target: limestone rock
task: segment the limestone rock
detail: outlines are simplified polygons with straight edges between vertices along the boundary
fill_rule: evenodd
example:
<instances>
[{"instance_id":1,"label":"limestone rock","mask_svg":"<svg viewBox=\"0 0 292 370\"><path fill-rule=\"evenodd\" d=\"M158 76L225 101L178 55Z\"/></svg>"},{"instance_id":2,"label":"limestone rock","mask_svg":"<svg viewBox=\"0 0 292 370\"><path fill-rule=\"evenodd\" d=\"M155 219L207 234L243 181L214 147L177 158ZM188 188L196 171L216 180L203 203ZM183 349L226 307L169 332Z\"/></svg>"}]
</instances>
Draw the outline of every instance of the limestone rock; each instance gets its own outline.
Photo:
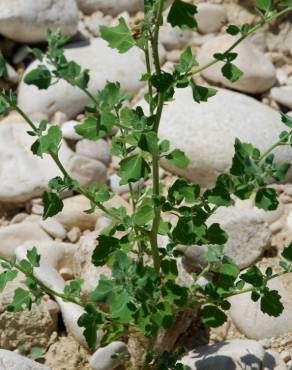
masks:
<instances>
[{"instance_id":1,"label":"limestone rock","mask_svg":"<svg viewBox=\"0 0 292 370\"><path fill-rule=\"evenodd\" d=\"M37 224L39 223L25 221L20 223L0 228L0 256L7 258L10 258L14 253L16 248L24 243L24 242L33 240L36 241L50 241L51 237Z\"/></svg>"},{"instance_id":2,"label":"limestone rock","mask_svg":"<svg viewBox=\"0 0 292 370\"><path fill-rule=\"evenodd\" d=\"M127 54L120 54L115 50L109 47L105 41L100 38L92 39L88 45L66 48L65 53L66 58L70 61L74 61L79 64L85 69L89 69L90 73L89 91L94 95L105 86L107 81L120 81L123 90L131 95L136 93L143 86L143 82L139 81L141 76L145 71L144 59L142 51L137 48L133 48ZM21 108L29 114L36 112L41 112L51 115L58 111L65 113L69 119L75 116L82 111L85 105L90 102L89 98L78 87L73 87L63 80L46 90L39 90L34 86L28 86L22 81L19 86L18 98L18 102ZM35 60L28 68L26 72L30 71L38 66L39 62ZM30 104L33 100L34 104Z\"/></svg>"},{"instance_id":3,"label":"limestone rock","mask_svg":"<svg viewBox=\"0 0 292 370\"><path fill-rule=\"evenodd\" d=\"M261 150L265 150L275 143L283 127L279 113L250 97L224 89L219 89L217 95L209 99L208 103L197 104L193 100L191 88L177 89L174 101L165 106L160 127L160 138L170 140L172 148L179 148L184 151L191 161L187 169L179 169L165 161L161 162L164 167L174 173L182 176L195 183L199 184L203 187L208 187L214 185L216 179L220 174L229 170L232 162L235 139L239 138L242 142L251 143ZM290 162L291 154L290 148L282 148L275 150L275 162ZM291 175L291 171L287 177L287 182ZM228 110L221 109L228 106ZM140 104L145 107L145 103Z\"/></svg>"},{"instance_id":4,"label":"limestone rock","mask_svg":"<svg viewBox=\"0 0 292 370\"><path fill-rule=\"evenodd\" d=\"M0 349L0 366L1 370L50 370L49 368L29 359L14 352L5 350L4 349Z\"/></svg>"},{"instance_id":5,"label":"limestone rock","mask_svg":"<svg viewBox=\"0 0 292 370\"><path fill-rule=\"evenodd\" d=\"M271 89L271 97L279 103L289 108L290 109L292 109L292 86L284 86L282 87L276 87Z\"/></svg>"},{"instance_id":6,"label":"limestone rock","mask_svg":"<svg viewBox=\"0 0 292 370\"><path fill-rule=\"evenodd\" d=\"M225 245L224 253L235 261L235 262L241 269L249 266L257 260L258 260L267 246L271 235L268 226L264 221L263 217L254 210L247 210L234 207L229 207L227 208L219 208L217 212L208 220L208 224L219 223L221 228L228 234L228 240ZM184 262L187 268L192 269L192 267L197 268L207 265L207 262L204 256L208 249L207 246L183 246L179 248L185 252Z\"/></svg>"},{"instance_id":7,"label":"limestone rock","mask_svg":"<svg viewBox=\"0 0 292 370\"><path fill-rule=\"evenodd\" d=\"M47 39L47 31L59 29L65 34L70 36L74 35L77 30L78 22L78 9L75 0L27 0L23 1L15 0L0 0L0 34L19 42L27 42L34 43L48 40Z\"/></svg>"},{"instance_id":8,"label":"limestone rock","mask_svg":"<svg viewBox=\"0 0 292 370\"><path fill-rule=\"evenodd\" d=\"M92 141L84 139L79 141L78 141L76 145L76 153L90 158L98 160L104 164L107 165L111 162L110 147L106 140L101 139L97 141Z\"/></svg>"},{"instance_id":9,"label":"limestone rock","mask_svg":"<svg viewBox=\"0 0 292 370\"><path fill-rule=\"evenodd\" d=\"M90 365L92 369L93 370L112 370L116 368L120 365L120 362L112 357L116 354L121 354L123 355L128 354L127 347L125 343L116 341L114 341L105 347L101 348L100 348L93 354L90 360Z\"/></svg>"},{"instance_id":10,"label":"limestone rock","mask_svg":"<svg viewBox=\"0 0 292 370\"><path fill-rule=\"evenodd\" d=\"M33 304L31 311L27 310L18 313L10 312L6 310L7 305L11 303L16 289L21 288L25 289L24 280L25 282L25 276L19 272L15 280L8 283L4 290L0 295L0 347L6 349L16 349L21 345L23 345L27 351L33 346L47 347L54 332L57 331L58 321L58 307L55 302L46 297L45 296L40 305ZM1 353L0 356L0 367L2 370L1 363Z\"/></svg>"},{"instance_id":11,"label":"limestone rock","mask_svg":"<svg viewBox=\"0 0 292 370\"><path fill-rule=\"evenodd\" d=\"M269 287L278 291L281 297L281 301L284 306L284 311L280 316L275 318L261 312L259 305L259 302L254 302L251 300L250 293L246 293L235 297L230 298L231 308L229 312L232 319L235 324L246 337L256 339L261 339L275 337L286 333L292 330L292 297L291 293L292 289L292 273L287 274L271 280L268 284Z\"/></svg>"},{"instance_id":12,"label":"limestone rock","mask_svg":"<svg viewBox=\"0 0 292 370\"><path fill-rule=\"evenodd\" d=\"M109 13L113 15L116 15L121 12L126 11L133 13L139 10L143 10L143 0L118 0L120 1L112 0L76 0L79 7L84 13L89 14L99 10L105 13Z\"/></svg>"},{"instance_id":13,"label":"limestone rock","mask_svg":"<svg viewBox=\"0 0 292 370\"><path fill-rule=\"evenodd\" d=\"M224 86L244 92L255 94L264 92L273 86L276 81L276 71L271 61L248 40L244 40L240 45L235 48L234 52L238 53L238 56L233 63L243 72L243 76L236 82L232 83L223 76L221 70L223 64L220 62L202 72L203 77L212 82L221 84ZM234 43L236 39L229 35L222 35L211 39L203 45L198 55L198 60L201 65L208 63L213 57L214 53L223 53ZM249 63L252 59L253 63Z\"/></svg>"},{"instance_id":14,"label":"limestone rock","mask_svg":"<svg viewBox=\"0 0 292 370\"><path fill-rule=\"evenodd\" d=\"M188 366L189 370L212 370L216 368L216 370L239 370L243 369L248 370L261 370L264 357L264 350L262 346L255 341L249 340L234 340L226 342L221 342L211 345L199 347L182 358L181 363Z\"/></svg>"},{"instance_id":15,"label":"limestone rock","mask_svg":"<svg viewBox=\"0 0 292 370\"><path fill-rule=\"evenodd\" d=\"M196 18L198 25L198 31L204 34L212 33L216 32L220 30L227 20L227 18L224 7L222 5L206 3L200 3L197 7L198 13L196 14Z\"/></svg>"}]
</instances>

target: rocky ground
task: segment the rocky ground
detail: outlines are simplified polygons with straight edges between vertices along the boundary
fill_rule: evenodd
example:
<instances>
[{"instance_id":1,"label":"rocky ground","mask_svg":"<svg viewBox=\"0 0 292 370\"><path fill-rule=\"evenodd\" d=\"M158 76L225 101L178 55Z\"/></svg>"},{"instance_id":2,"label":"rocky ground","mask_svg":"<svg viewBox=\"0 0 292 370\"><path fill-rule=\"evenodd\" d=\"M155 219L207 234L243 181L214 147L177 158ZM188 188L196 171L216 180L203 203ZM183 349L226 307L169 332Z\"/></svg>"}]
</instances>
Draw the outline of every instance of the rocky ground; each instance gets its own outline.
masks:
<instances>
[{"instance_id":1,"label":"rocky ground","mask_svg":"<svg viewBox=\"0 0 292 370\"><path fill-rule=\"evenodd\" d=\"M65 51L67 58L75 61L91 71L90 91L94 92L103 87L106 81L120 81L123 89L133 96L133 104L138 103L143 95L143 82L138 80L145 69L143 57L138 49L133 49L126 55L116 54L99 36L99 25L114 25L121 13L130 25L135 25L141 18L141 0L38 0L14 1L0 0L0 48L7 61L8 73L0 82L0 87L11 87L17 89L19 106L37 121L43 117L60 126L64 137L61 150L61 160L72 176L86 186L94 181L98 184L108 183L117 196L111 201L114 206L123 205L128 209L128 186L120 186L116 173L117 163L110 153L111 137L94 143L83 139L74 132L74 126L83 119L83 107L89 101L80 91L61 81L46 91L40 91L23 83L23 75L37 65L27 47L36 44L44 48L47 28L59 28L72 37ZM190 90L186 89L177 92L173 103L166 106L161 125L160 136L171 140L173 146L183 149L191 160L188 170L178 170L161 162L161 178L167 186L173 182L174 174L179 174L204 187L212 185L217 175L228 169L231 162L235 137L264 149L274 143L283 127L280 121L279 111L288 112L292 110L292 20L291 15L262 30L239 46L236 63L245 75L232 86L220 73L220 68L215 66L205 72L198 78L200 82L220 87L219 93L206 104L194 104ZM90 259L97 235L108 222L100 212L88 214L82 212L91 207L83 196L68 194L63 211L53 218L43 221L41 195L49 180L58 174L58 170L49 158L39 159L33 156L29 149L33 139L26 134L27 126L18 114L12 113L0 121L0 256L9 257L15 253L19 256L28 248L34 245L46 260L39 275L55 288L62 289L66 281L77 277L84 278L84 293L94 288L100 275L109 273L106 269L99 269L91 265ZM190 351L182 360L193 370L215 369L224 370L250 369L281 370L292 369L292 274L274 280L271 284L281 292L285 309L283 314L276 319L263 315L247 294L233 299L228 323L218 329L209 331L200 324L191 326L183 337ZM11 300L14 290L23 285L23 276L19 276L0 296L0 369L11 370L88 370L113 369L106 361L109 352L96 353L91 359L75 320L81 312L74 305L47 297L39 306L34 306L31 312L12 314L5 310L6 304ZM218 212L212 221L218 220L230 236L225 251L244 269L256 261L260 267L277 266L281 249L292 241L292 184L274 185L280 195L281 204L277 211L266 213L254 208L252 201L237 202L235 207ZM166 69L176 62L186 45L190 45L199 62L204 64L216 52L226 51L233 39L226 34L224 24L229 23L240 25L258 20L251 6L254 1L215 0L198 3L198 33L163 26L161 33L161 57ZM186 248L181 277L186 283L190 278L189 271L201 264L203 249ZM286 148L277 152L277 160L291 162L291 151ZM37 362L18 357L17 353L24 354ZM292 171L287 180L292 180Z\"/></svg>"}]
</instances>

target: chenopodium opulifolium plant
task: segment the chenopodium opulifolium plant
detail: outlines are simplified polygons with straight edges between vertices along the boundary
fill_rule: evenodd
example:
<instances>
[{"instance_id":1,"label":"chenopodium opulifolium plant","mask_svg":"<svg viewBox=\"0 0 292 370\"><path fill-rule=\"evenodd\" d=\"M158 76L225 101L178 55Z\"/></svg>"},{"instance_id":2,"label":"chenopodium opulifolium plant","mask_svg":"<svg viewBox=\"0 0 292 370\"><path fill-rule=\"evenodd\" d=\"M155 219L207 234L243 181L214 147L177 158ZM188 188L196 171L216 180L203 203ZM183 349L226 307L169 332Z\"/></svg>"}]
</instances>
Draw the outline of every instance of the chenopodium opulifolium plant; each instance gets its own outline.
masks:
<instances>
[{"instance_id":1,"label":"chenopodium opulifolium plant","mask_svg":"<svg viewBox=\"0 0 292 370\"><path fill-rule=\"evenodd\" d=\"M139 334L147 341L142 369L184 369L177 361L179 353L154 350L158 331L172 329L179 315L187 311L200 309L203 322L210 327L218 327L227 320L226 311L230 308L229 297L250 291L252 301L260 301L261 310L268 315L279 316L284 309L277 291L269 289L267 284L270 279L292 271L292 245L285 248L282 254L281 271L276 273L270 267L264 272L254 265L242 273L237 265L223 253L228 236L218 223L208 224L208 219L220 207L233 206L235 198L247 199L255 193L255 203L258 208L271 211L278 207L277 193L270 183L283 180L290 167L289 163L275 163L273 151L277 146L292 146L292 118L282 113L281 118L286 128L272 147L263 153L250 143L244 143L237 139L234 146L235 151L230 172L220 175L212 188L204 190L182 178L177 178L167 190L159 179L159 160L163 158L179 168L188 167L189 159L180 149L172 148L169 140L159 140L158 132L164 105L171 104L176 89L191 87L195 104L203 104L217 93L216 89L198 85L193 77L216 63L223 62L222 73L229 80L235 83L243 74L236 65L235 47L259 28L291 10L291 1L282 1L282 10L274 11L270 0L258 0L256 5L261 20L255 25L245 24L241 26L229 25L226 32L237 37L234 43L226 52L214 55L214 59L200 67L189 46L184 50L171 72L164 71L159 62L159 34L163 19L164 0L144 0L144 18L135 30L130 30L122 17L114 27L100 26L101 37L121 54L136 46L143 51L147 69L141 78L149 86L144 98L148 104L147 113L139 106L129 108L129 96L123 92L118 82L108 82L102 90L97 92L89 91L90 71L83 69L73 61L67 61L63 48L68 39L57 32L49 32L47 53L37 49L31 50L40 61L40 65L25 76L25 82L45 90L61 79L79 88L88 96L90 103L85 107L86 117L75 129L82 138L95 141L112 134L114 128L118 128L119 134L112 137L112 154L120 159L118 173L121 185L128 184L131 196L132 212L128 214L125 208L108 208L105 204L113 195L106 185L97 188L94 183L88 188L83 187L69 175L58 157L62 136L60 128L43 120L37 125L18 107L14 93L2 91L0 101L0 113L4 114L12 109L18 110L30 126L29 135L36 137L31 149L36 156L50 155L63 174L49 181L50 190L43 193L44 219L55 215L63 209L62 193L69 191L82 194L91 201L91 209L84 211L90 213L99 207L112 222L99 236L91 261L96 266L111 266L111 277L101 276L96 287L85 300L82 296L81 281L75 280L66 285L64 292L54 292L34 276L33 270L40 265L36 247L27 253L27 259L17 262L15 258L8 260L1 258L4 271L0 276L0 292L21 270L27 277L27 289L18 288L7 310L16 312L39 302L43 294L47 293L82 306L85 310L78 323L82 328L89 347L92 351L99 345L104 346L117 339ZM187 287L178 283L178 260L183 254L177 249L181 245L208 245L208 251L205 255L207 265L199 274L193 274L193 283ZM173 0L166 19L172 27L196 30L196 6L181 0ZM133 183L147 178L152 178L152 186L134 191ZM158 235L168 236L167 246L158 245ZM101 343L96 344L96 332L100 328L104 333ZM198 278L208 276L208 283L203 286L197 283ZM169 222L169 213L175 218L176 222Z\"/></svg>"}]
</instances>

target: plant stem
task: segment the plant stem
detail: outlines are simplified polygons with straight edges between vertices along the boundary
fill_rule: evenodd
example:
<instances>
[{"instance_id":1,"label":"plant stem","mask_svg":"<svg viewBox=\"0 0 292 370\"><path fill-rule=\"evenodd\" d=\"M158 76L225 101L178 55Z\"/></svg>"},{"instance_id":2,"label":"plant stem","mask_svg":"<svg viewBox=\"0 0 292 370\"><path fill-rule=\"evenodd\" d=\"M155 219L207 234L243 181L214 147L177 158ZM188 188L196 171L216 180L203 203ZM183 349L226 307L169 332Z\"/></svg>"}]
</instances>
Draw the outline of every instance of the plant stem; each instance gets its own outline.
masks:
<instances>
[{"instance_id":1,"label":"plant stem","mask_svg":"<svg viewBox=\"0 0 292 370\"><path fill-rule=\"evenodd\" d=\"M74 297L72 297L60 292L58 292L48 287L44 284L31 273L29 273L18 264L14 264L16 265L12 266L21 272L27 277L32 279L36 282L43 292L53 297L58 297L64 300L78 305L84 308L86 306L82 302ZM7 263L10 263L10 261L3 257L0 257L0 260Z\"/></svg>"},{"instance_id":2,"label":"plant stem","mask_svg":"<svg viewBox=\"0 0 292 370\"><path fill-rule=\"evenodd\" d=\"M241 36L238 40L227 49L223 54L227 54L234 50L242 41L254 33L266 24L274 20L288 12L291 11L291 8L286 8L281 11L277 13L271 15L262 20L258 23L245 34ZM214 59L202 66L194 69L186 75L190 76L193 76L205 70L218 63L219 61L220 60L214 58Z\"/></svg>"}]
</instances>

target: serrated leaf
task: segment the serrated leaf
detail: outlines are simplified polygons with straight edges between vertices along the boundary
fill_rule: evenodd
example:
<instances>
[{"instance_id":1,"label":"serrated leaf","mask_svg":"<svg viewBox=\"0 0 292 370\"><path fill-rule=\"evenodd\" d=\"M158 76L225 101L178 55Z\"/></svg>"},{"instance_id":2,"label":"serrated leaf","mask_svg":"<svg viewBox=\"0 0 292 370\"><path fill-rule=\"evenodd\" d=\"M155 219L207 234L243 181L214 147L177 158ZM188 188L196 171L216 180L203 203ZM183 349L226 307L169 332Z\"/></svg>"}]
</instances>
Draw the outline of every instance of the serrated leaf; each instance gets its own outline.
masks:
<instances>
[{"instance_id":1,"label":"serrated leaf","mask_svg":"<svg viewBox=\"0 0 292 370\"><path fill-rule=\"evenodd\" d=\"M111 256L113 252L120 248L120 240L114 237L105 235L100 235L97 239L97 245L93 253L92 258L92 263L96 266L101 266L105 265Z\"/></svg>"},{"instance_id":2,"label":"serrated leaf","mask_svg":"<svg viewBox=\"0 0 292 370\"><path fill-rule=\"evenodd\" d=\"M26 308L31 309L32 301L31 297L31 293L27 290L25 290L21 288L17 288L14 292L14 295L12 303L7 306L7 310L10 312L20 312L24 310Z\"/></svg>"},{"instance_id":3,"label":"serrated leaf","mask_svg":"<svg viewBox=\"0 0 292 370\"><path fill-rule=\"evenodd\" d=\"M287 261L292 262L292 242L288 247L284 248L283 252L282 252L281 256L287 260Z\"/></svg>"},{"instance_id":4,"label":"serrated leaf","mask_svg":"<svg viewBox=\"0 0 292 370\"><path fill-rule=\"evenodd\" d=\"M255 200L255 204L258 208L271 211L277 209L279 202L277 198L277 193L275 189L271 188L262 188L264 189L259 189L256 194Z\"/></svg>"},{"instance_id":5,"label":"serrated leaf","mask_svg":"<svg viewBox=\"0 0 292 370\"><path fill-rule=\"evenodd\" d=\"M210 327L216 328L220 326L226 322L227 321L227 317L225 313L217 307L212 305L208 305L203 307L202 312L202 319L203 323Z\"/></svg>"},{"instance_id":6,"label":"serrated leaf","mask_svg":"<svg viewBox=\"0 0 292 370\"><path fill-rule=\"evenodd\" d=\"M118 175L121 179L120 184L123 185L127 184L130 182L135 182L141 179L142 178L146 178L150 172L150 168L148 164L140 154L138 154L126 158L121 161L120 164L120 168L117 172Z\"/></svg>"},{"instance_id":7,"label":"serrated leaf","mask_svg":"<svg viewBox=\"0 0 292 370\"><path fill-rule=\"evenodd\" d=\"M154 207L150 205L142 205L137 209L133 216L133 220L136 225L140 226L145 225L149 222L154 218Z\"/></svg>"},{"instance_id":8,"label":"serrated leaf","mask_svg":"<svg viewBox=\"0 0 292 370\"><path fill-rule=\"evenodd\" d=\"M229 25L227 28L226 32L231 35L233 36L238 34L239 32L240 34L240 28L235 25Z\"/></svg>"},{"instance_id":9,"label":"serrated leaf","mask_svg":"<svg viewBox=\"0 0 292 370\"><path fill-rule=\"evenodd\" d=\"M44 153L45 154L53 154L57 155L61 144L62 136L62 132L58 126L55 125L50 127L46 135L40 136L37 140L31 147L32 152L36 155L42 157Z\"/></svg>"},{"instance_id":10,"label":"serrated leaf","mask_svg":"<svg viewBox=\"0 0 292 370\"><path fill-rule=\"evenodd\" d=\"M181 0L174 0L171 7L168 15L167 20L173 27L177 26L183 29L194 29L197 27L197 23L195 17L194 17L197 12L197 8L195 5L185 2Z\"/></svg>"},{"instance_id":11,"label":"serrated leaf","mask_svg":"<svg viewBox=\"0 0 292 370\"><path fill-rule=\"evenodd\" d=\"M255 287L260 287L263 285L264 279L263 275L259 268L257 266L253 266L249 268L248 269L245 273L244 273L240 275L240 278L244 281L254 286Z\"/></svg>"},{"instance_id":12,"label":"serrated leaf","mask_svg":"<svg viewBox=\"0 0 292 370\"><path fill-rule=\"evenodd\" d=\"M43 216L44 220L50 217L52 217L62 211L64 205L63 202L56 193L49 192L45 191L43 194L42 199L44 207Z\"/></svg>"},{"instance_id":13,"label":"serrated leaf","mask_svg":"<svg viewBox=\"0 0 292 370\"><path fill-rule=\"evenodd\" d=\"M38 255L36 247L31 248L33 249L27 250L27 251L26 255L28 260L34 268L35 267L39 267L40 257L40 255Z\"/></svg>"},{"instance_id":14,"label":"serrated leaf","mask_svg":"<svg viewBox=\"0 0 292 370\"><path fill-rule=\"evenodd\" d=\"M267 12L271 10L272 5L272 1L270 0L256 0L256 5L258 8Z\"/></svg>"},{"instance_id":15,"label":"serrated leaf","mask_svg":"<svg viewBox=\"0 0 292 370\"><path fill-rule=\"evenodd\" d=\"M167 161L179 168L183 168L182 169L187 167L190 161L189 160L183 151L179 149L175 149L169 153L165 158L167 159Z\"/></svg>"},{"instance_id":16,"label":"serrated leaf","mask_svg":"<svg viewBox=\"0 0 292 370\"><path fill-rule=\"evenodd\" d=\"M276 317L280 316L284 309L283 305L281 301L281 297L277 291L275 290L267 290L269 289L265 290L264 294L261 298L260 306L262 312L267 314L270 316Z\"/></svg>"},{"instance_id":17,"label":"serrated leaf","mask_svg":"<svg viewBox=\"0 0 292 370\"><path fill-rule=\"evenodd\" d=\"M135 45L135 41L131 34L129 29L124 19L125 18L119 18L119 25L114 27L101 26L100 29L100 33L102 38L106 41L107 41L110 47L116 49L121 53L125 53Z\"/></svg>"},{"instance_id":18,"label":"serrated leaf","mask_svg":"<svg viewBox=\"0 0 292 370\"><path fill-rule=\"evenodd\" d=\"M0 274L0 293L2 293L6 286L8 282L12 281L16 278L18 273L17 270L7 270L9 271L4 271L4 272Z\"/></svg>"},{"instance_id":19,"label":"serrated leaf","mask_svg":"<svg viewBox=\"0 0 292 370\"><path fill-rule=\"evenodd\" d=\"M198 65L198 63L194 56L193 55L190 47L187 47L181 55L180 57L179 64L177 64L174 66L175 70L179 72L180 73L185 73L189 72L192 68L194 66Z\"/></svg>"},{"instance_id":20,"label":"serrated leaf","mask_svg":"<svg viewBox=\"0 0 292 370\"><path fill-rule=\"evenodd\" d=\"M290 128L292 128L292 117L287 114L281 113L281 119L284 124Z\"/></svg>"},{"instance_id":21,"label":"serrated leaf","mask_svg":"<svg viewBox=\"0 0 292 370\"><path fill-rule=\"evenodd\" d=\"M227 78L229 81L233 83L239 80L243 73L240 69L233 64L234 63L227 62L222 68L222 72L223 76Z\"/></svg>"},{"instance_id":22,"label":"serrated leaf","mask_svg":"<svg viewBox=\"0 0 292 370\"><path fill-rule=\"evenodd\" d=\"M216 90L216 89L198 85L191 81L191 86L194 100L198 103L203 102L207 102L209 98L214 96L217 94L218 90Z\"/></svg>"},{"instance_id":23,"label":"serrated leaf","mask_svg":"<svg viewBox=\"0 0 292 370\"><path fill-rule=\"evenodd\" d=\"M39 88L37 89L43 90L48 89L51 83L52 78L51 73L47 67L43 65L40 65L35 69L26 74L24 78L24 82L28 85L33 85L37 87Z\"/></svg>"}]
</instances>

